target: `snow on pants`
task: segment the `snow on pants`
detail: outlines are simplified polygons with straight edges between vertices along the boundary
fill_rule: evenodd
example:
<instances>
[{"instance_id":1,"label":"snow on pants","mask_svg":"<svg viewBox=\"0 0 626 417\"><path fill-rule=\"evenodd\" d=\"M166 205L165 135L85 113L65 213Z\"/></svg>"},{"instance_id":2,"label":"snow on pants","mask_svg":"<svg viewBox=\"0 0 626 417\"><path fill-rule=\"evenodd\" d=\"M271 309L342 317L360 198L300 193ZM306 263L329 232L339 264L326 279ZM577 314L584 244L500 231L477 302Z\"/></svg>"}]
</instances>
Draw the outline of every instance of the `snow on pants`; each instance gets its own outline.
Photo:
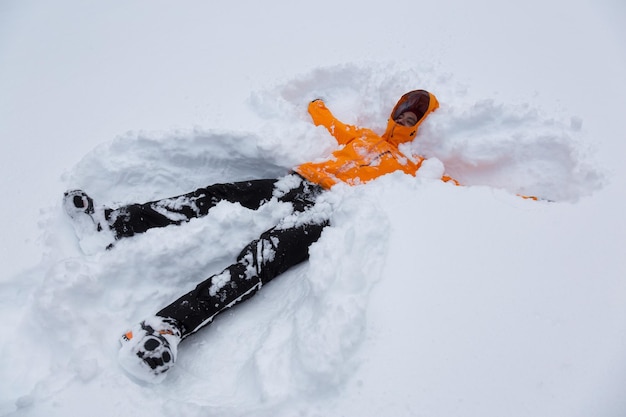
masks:
<instances>
[{"instance_id":1,"label":"snow on pants","mask_svg":"<svg viewBox=\"0 0 626 417\"><path fill-rule=\"evenodd\" d=\"M315 206L316 198L324 189L294 174L288 177L288 181L273 179L265 179L212 185L183 195L142 204L134 204L109 211L107 216L118 239L144 232L151 228L179 224L207 214L209 209L221 201L236 202L249 209L256 209L274 197L281 201L292 203L294 211L302 220L287 228L278 226L265 231L259 238L249 243L236 258L236 262L200 283L192 290L158 312L159 316L173 318L178 321L184 338L212 321L217 314L252 296L266 283L295 265L308 259L308 247L319 239L323 229L328 223L328 218L318 213L312 216L305 215ZM285 190L285 184L291 185Z\"/></svg>"}]
</instances>

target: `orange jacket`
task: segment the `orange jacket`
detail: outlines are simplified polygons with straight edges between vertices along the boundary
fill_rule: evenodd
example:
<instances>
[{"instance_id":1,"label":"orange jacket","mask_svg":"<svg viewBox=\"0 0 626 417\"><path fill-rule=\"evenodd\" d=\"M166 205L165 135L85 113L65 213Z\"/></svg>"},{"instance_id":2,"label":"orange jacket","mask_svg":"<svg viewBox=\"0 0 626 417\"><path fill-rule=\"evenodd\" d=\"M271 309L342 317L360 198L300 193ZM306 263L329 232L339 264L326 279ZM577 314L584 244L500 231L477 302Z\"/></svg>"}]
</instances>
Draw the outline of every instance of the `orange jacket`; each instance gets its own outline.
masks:
<instances>
[{"instance_id":1,"label":"orange jacket","mask_svg":"<svg viewBox=\"0 0 626 417\"><path fill-rule=\"evenodd\" d=\"M405 94L393 109L385 132L381 137L369 129L344 124L336 119L321 100L315 100L309 104L308 110L316 126L323 125L338 141L340 148L332 153L332 157L320 162L309 162L296 167L295 171L310 181L328 189L341 181L351 185L361 184L391 172L400 171L413 175L417 172L424 158L419 156L412 160L399 151L398 144L413 141L420 125L431 112L438 108L439 104L434 95L423 90L417 90ZM409 110L415 112L419 118L416 126L408 127L397 124L394 120L402 113ZM451 179L444 176L444 180Z\"/></svg>"}]
</instances>

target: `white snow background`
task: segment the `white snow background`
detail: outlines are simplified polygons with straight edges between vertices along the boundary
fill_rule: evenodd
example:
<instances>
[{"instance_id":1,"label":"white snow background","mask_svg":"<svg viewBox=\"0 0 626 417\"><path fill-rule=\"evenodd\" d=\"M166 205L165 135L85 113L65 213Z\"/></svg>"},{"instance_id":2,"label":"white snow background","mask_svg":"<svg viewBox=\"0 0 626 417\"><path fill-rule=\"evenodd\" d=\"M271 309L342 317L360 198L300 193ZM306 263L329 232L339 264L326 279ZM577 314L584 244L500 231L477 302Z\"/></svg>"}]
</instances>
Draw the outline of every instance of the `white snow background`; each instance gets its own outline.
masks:
<instances>
[{"instance_id":1,"label":"white snow background","mask_svg":"<svg viewBox=\"0 0 626 417\"><path fill-rule=\"evenodd\" d=\"M279 0L226 2L178 1L0 0L1 267L0 408L1 416L451 416L616 417L626 415L626 204L624 112L626 108L625 5L621 0L523 1L336 1L298 2ZM116 362L119 334L227 265L246 243L278 220L286 208L271 204L255 213L233 204L220 204L205 218L122 241L112 250L83 255L61 206L61 195L67 188L84 187L100 204L123 204L179 194L213 182L283 175L291 166L332 152L334 139L308 121L307 101L321 96L340 120L382 131L391 108L401 94L416 87L433 91L442 103L407 150L429 157L418 178L394 173L361 187L337 187L327 196L334 209L332 224L312 248L310 261L291 270L181 345L178 364L160 386L141 386L127 378ZM443 167L466 186L457 187L437 181ZM551 202L522 200L516 193L536 195Z\"/></svg>"}]
</instances>

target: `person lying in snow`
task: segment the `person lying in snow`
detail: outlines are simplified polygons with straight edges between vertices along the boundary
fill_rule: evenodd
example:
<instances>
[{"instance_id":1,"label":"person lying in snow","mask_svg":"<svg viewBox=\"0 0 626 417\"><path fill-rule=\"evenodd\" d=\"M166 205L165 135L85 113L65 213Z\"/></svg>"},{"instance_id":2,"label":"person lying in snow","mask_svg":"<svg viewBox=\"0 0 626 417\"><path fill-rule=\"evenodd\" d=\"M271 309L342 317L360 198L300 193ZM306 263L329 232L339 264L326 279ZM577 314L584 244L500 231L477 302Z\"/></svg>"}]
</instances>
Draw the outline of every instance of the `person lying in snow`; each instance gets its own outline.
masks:
<instances>
[{"instance_id":1,"label":"person lying in snow","mask_svg":"<svg viewBox=\"0 0 626 417\"><path fill-rule=\"evenodd\" d=\"M197 285L194 289L134 327L122 336L119 360L124 369L139 380L150 382L161 382L176 361L178 344L183 340L211 322L218 314L255 294L262 286L291 267L307 259L309 246L318 240L325 226L329 224L328 212L315 209L317 197L339 182L355 185L361 184L397 170L415 176L424 158L407 157L398 149L398 145L412 141L425 118L439 106L435 96L425 90L414 90L402 96L392 111L385 133L381 137L371 130L344 124L336 119L321 100L315 100L309 104L308 110L316 126L324 125L341 145L328 159L321 162L308 162L297 167L288 175L279 179L264 179L211 185L180 196L141 204L133 204L117 208L96 208L92 199L82 190L67 191L64 197L64 208L74 221L78 233L86 224L94 235L112 234L112 241L133 236L153 228L177 225L205 215L220 201L239 203L248 209L256 209L272 199L292 204L294 215L261 234L259 238L249 243L240 253L233 264ZM445 175L441 180L457 182Z\"/></svg>"}]
</instances>

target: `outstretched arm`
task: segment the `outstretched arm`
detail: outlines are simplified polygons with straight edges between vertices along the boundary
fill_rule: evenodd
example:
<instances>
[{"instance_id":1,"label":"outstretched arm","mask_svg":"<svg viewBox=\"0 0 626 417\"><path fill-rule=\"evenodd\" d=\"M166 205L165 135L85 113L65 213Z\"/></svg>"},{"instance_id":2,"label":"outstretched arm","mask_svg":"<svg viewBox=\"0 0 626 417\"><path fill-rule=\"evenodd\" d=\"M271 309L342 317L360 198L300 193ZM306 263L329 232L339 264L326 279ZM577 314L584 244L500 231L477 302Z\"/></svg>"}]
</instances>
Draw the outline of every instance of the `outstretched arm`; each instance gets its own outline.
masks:
<instances>
[{"instance_id":1,"label":"outstretched arm","mask_svg":"<svg viewBox=\"0 0 626 417\"><path fill-rule=\"evenodd\" d=\"M461 184L455 179L454 178L444 174L441 179L444 182L450 182L454 184L455 185L460 186Z\"/></svg>"},{"instance_id":2,"label":"outstretched arm","mask_svg":"<svg viewBox=\"0 0 626 417\"><path fill-rule=\"evenodd\" d=\"M441 179L442 181L446 182L450 182L455 185L460 186L461 184L455 179L454 178L444 174ZM519 194L516 195L522 198L537 201L541 200L538 197L534 196L530 196ZM548 201L550 200L545 200Z\"/></svg>"},{"instance_id":3,"label":"outstretched arm","mask_svg":"<svg viewBox=\"0 0 626 417\"><path fill-rule=\"evenodd\" d=\"M346 144L356 137L360 128L350 125L345 124L336 119L321 99L316 99L309 104L308 111L312 118L315 125L317 126L322 125L337 139L338 143L342 145Z\"/></svg>"}]
</instances>

